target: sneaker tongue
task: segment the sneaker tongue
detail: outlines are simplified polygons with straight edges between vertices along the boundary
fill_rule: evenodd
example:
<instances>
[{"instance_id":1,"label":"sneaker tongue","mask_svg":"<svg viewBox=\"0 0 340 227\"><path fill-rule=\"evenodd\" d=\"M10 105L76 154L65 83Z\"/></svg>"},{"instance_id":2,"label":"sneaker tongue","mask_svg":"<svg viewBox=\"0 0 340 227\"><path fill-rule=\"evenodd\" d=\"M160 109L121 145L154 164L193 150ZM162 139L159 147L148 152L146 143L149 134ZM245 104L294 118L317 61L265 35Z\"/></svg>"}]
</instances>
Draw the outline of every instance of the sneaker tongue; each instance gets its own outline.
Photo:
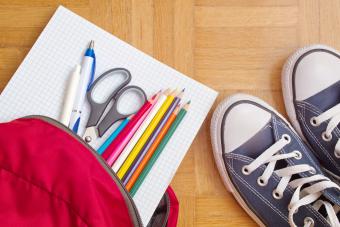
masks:
<instances>
[{"instance_id":1,"label":"sneaker tongue","mask_svg":"<svg viewBox=\"0 0 340 227\"><path fill-rule=\"evenodd\" d=\"M305 101L313 105L318 108L323 112L340 103L340 81L336 83L318 93L312 96L306 100Z\"/></svg>"},{"instance_id":2,"label":"sneaker tongue","mask_svg":"<svg viewBox=\"0 0 340 227\"><path fill-rule=\"evenodd\" d=\"M338 205L339 207L340 205L340 191L338 189L334 188L331 188L324 190L324 194L323 192L324 197L325 197L330 201L333 203Z\"/></svg>"},{"instance_id":3,"label":"sneaker tongue","mask_svg":"<svg viewBox=\"0 0 340 227\"><path fill-rule=\"evenodd\" d=\"M275 143L272 127L270 122L267 124L257 133L250 139L232 152L234 153L241 154L249 157L255 159L264 152L264 151Z\"/></svg>"}]
</instances>

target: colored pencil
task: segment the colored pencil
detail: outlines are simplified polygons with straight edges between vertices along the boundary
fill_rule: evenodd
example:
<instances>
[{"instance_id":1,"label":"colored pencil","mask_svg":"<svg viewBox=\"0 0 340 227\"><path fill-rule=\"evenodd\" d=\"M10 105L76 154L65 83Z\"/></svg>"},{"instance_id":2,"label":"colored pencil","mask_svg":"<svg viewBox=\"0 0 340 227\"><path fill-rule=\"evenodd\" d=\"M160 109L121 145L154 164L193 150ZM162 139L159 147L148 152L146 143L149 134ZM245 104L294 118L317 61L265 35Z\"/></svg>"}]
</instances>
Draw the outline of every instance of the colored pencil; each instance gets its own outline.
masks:
<instances>
[{"instance_id":1,"label":"colored pencil","mask_svg":"<svg viewBox=\"0 0 340 227\"><path fill-rule=\"evenodd\" d=\"M121 123L113 132L105 141L98 149L97 152L101 155L107 148L118 135L127 124L130 120L133 117L131 116L121 122Z\"/></svg>"},{"instance_id":2,"label":"colored pencil","mask_svg":"<svg viewBox=\"0 0 340 227\"><path fill-rule=\"evenodd\" d=\"M130 139L139 127L146 117L160 94L156 94L141 107L139 111L135 114L129 122L119 134L116 138L107 148L104 152L102 156L107 161L108 165L112 166L113 162L115 161L122 151Z\"/></svg>"},{"instance_id":3,"label":"colored pencil","mask_svg":"<svg viewBox=\"0 0 340 227\"><path fill-rule=\"evenodd\" d=\"M113 164L112 168L114 172L117 172L126 159L129 154L136 144L150 123L161 107L165 101L170 92L170 89L168 89L162 93L148 115L135 133L131 139L117 159Z\"/></svg>"},{"instance_id":4,"label":"colored pencil","mask_svg":"<svg viewBox=\"0 0 340 227\"><path fill-rule=\"evenodd\" d=\"M174 96L177 95L177 90L168 95L168 96L166 100L153 119L133 149L128 156L119 170L117 174L117 176L121 179L122 179L131 165L132 163L135 159L140 151L143 147L154 130L162 118L168 108L174 99Z\"/></svg>"},{"instance_id":5,"label":"colored pencil","mask_svg":"<svg viewBox=\"0 0 340 227\"><path fill-rule=\"evenodd\" d=\"M172 113L175 109L179 103L183 95L184 91L184 88L181 93L176 97L169 107L167 111L164 115L161 121L160 121L148 140L141 150L123 178L122 180L125 186L127 184L135 170L142 160L147 152L148 151L158 135L168 120Z\"/></svg>"},{"instance_id":6,"label":"colored pencil","mask_svg":"<svg viewBox=\"0 0 340 227\"><path fill-rule=\"evenodd\" d=\"M128 191L130 191L132 187L135 183L139 176L143 170L154 153L156 149L161 142L164 137L172 124L174 121L179 111L179 107L178 105L174 111L173 111L168 120L160 132L152 145L145 155L144 160L143 158L141 162L137 167L137 168L133 174L132 175L130 179L125 186Z\"/></svg>"},{"instance_id":7,"label":"colored pencil","mask_svg":"<svg viewBox=\"0 0 340 227\"><path fill-rule=\"evenodd\" d=\"M186 114L190 104L190 102L188 102L180 111L177 116L175 120L157 148L156 150L138 178L134 185L130 191L130 195L134 196L146 177L152 168L158 158L171 138Z\"/></svg>"}]
</instances>

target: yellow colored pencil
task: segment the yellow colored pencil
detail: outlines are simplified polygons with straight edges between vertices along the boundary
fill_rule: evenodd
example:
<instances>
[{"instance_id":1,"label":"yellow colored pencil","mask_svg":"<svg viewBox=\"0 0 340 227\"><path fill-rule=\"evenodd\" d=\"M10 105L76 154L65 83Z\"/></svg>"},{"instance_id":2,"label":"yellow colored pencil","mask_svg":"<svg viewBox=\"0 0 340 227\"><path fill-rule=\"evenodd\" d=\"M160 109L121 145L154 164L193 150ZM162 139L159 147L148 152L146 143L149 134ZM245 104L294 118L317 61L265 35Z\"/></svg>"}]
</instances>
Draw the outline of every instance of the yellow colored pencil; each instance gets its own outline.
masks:
<instances>
[{"instance_id":1,"label":"yellow colored pencil","mask_svg":"<svg viewBox=\"0 0 340 227\"><path fill-rule=\"evenodd\" d=\"M179 92L177 89L176 90L170 93L167 98L149 125L128 156L119 170L117 174L117 176L121 179L122 179L141 150L162 118L173 101L175 97Z\"/></svg>"}]
</instances>

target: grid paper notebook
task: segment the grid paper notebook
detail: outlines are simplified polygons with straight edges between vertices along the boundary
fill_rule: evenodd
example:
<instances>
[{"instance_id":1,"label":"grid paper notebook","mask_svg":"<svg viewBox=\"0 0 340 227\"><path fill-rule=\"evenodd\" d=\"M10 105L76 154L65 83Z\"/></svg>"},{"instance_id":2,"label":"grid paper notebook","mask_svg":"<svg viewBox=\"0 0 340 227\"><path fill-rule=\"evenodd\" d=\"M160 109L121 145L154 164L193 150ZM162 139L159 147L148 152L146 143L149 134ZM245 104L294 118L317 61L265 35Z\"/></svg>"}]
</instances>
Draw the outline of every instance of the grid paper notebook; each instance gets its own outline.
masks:
<instances>
[{"instance_id":1,"label":"grid paper notebook","mask_svg":"<svg viewBox=\"0 0 340 227\"><path fill-rule=\"evenodd\" d=\"M193 80L138 50L65 8L60 6L0 96L0 121L3 122L29 115L41 115L50 117L58 120L62 109L65 91L70 75L76 64L80 64L84 53L90 40L94 40L97 59L96 77L110 68L123 67L129 70L132 75L131 83L142 87L149 97L161 89L170 88L186 88L184 101L191 100L190 109L183 121L159 158L135 196L134 199L144 224L148 223L160 200L191 144L213 103L217 95L215 91ZM117 126L115 124L93 148L97 148ZM95 95L104 96L104 92L111 87L105 86ZM82 116L87 119L90 107L86 106ZM85 121L82 121L81 127L85 126ZM126 104L129 101L127 97Z\"/></svg>"}]
</instances>

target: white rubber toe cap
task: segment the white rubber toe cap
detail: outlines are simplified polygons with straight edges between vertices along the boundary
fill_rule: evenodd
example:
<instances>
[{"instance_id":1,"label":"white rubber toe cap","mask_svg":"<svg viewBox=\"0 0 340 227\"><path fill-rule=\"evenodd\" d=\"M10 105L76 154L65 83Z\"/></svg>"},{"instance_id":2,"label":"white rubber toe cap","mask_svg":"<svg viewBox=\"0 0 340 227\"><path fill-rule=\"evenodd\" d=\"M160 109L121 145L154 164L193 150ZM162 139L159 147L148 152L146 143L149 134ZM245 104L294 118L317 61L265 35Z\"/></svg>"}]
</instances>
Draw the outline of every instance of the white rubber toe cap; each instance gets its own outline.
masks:
<instances>
[{"instance_id":1,"label":"white rubber toe cap","mask_svg":"<svg viewBox=\"0 0 340 227\"><path fill-rule=\"evenodd\" d=\"M269 122L271 118L271 113L253 104L245 102L240 102L231 108L229 112L226 117L226 120L224 126L224 130L225 152L230 152L234 150L246 142L251 138L258 132Z\"/></svg>"},{"instance_id":2,"label":"white rubber toe cap","mask_svg":"<svg viewBox=\"0 0 340 227\"><path fill-rule=\"evenodd\" d=\"M333 54L327 51L317 50L307 53L306 55L301 57L300 60L296 66L295 79L295 88L296 100L302 101L316 94L330 86L340 80L340 60L336 54Z\"/></svg>"}]
</instances>

